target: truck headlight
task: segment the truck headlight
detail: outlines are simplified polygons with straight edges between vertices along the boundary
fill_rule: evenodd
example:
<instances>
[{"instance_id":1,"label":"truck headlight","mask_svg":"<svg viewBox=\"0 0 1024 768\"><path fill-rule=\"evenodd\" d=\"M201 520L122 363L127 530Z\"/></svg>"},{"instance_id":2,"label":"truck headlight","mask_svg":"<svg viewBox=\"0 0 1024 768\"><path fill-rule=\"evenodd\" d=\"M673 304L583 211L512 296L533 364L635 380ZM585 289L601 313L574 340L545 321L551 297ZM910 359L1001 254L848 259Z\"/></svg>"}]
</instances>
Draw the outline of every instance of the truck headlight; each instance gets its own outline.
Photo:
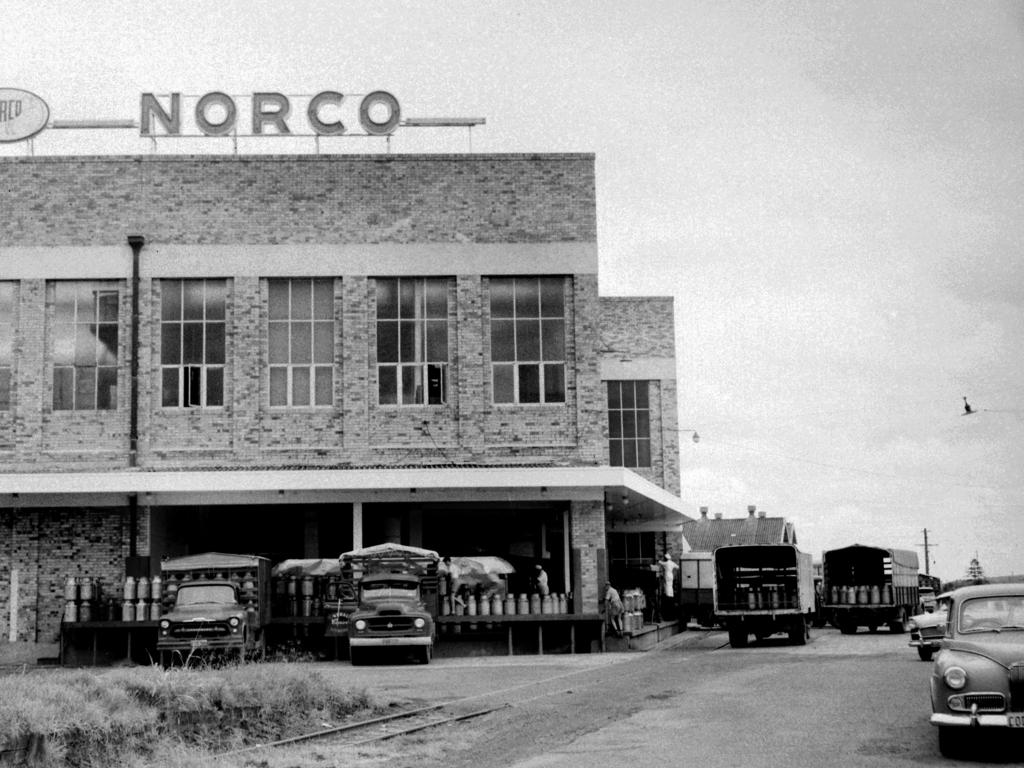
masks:
<instances>
[{"instance_id":1,"label":"truck headlight","mask_svg":"<svg viewBox=\"0 0 1024 768\"><path fill-rule=\"evenodd\" d=\"M159 625L160 629L165 631L169 630L170 626L170 621L165 619L160 621Z\"/></svg>"},{"instance_id":2,"label":"truck headlight","mask_svg":"<svg viewBox=\"0 0 1024 768\"><path fill-rule=\"evenodd\" d=\"M365 620L360 619L356 621L355 620L354 625L355 629L360 631L365 630L367 625Z\"/></svg>"},{"instance_id":3,"label":"truck headlight","mask_svg":"<svg viewBox=\"0 0 1024 768\"><path fill-rule=\"evenodd\" d=\"M419 617L414 620L414 626L418 629L424 628L426 623L424 619Z\"/></svg>"},{"instance_id":4,"label":"truck headlight","mask_svg":"<svg viewBox=\"0 0 1024 768\"><path fill-rule=\"evenodd\" d=\"M966 685L967 679L967 673L963 668L956 666L951 666L944 672L943 677L945 684L950 688L954 690L960 690Z\"/></svg>"},{"instance_id":5,"label":"truck headlight","mask_svg":"<svg viewBox=\"0 0 1024 768\"><path fill-rule=\"evenodd\" d=\"M237 628L240 624L240 620L237 616L233 616L228 621L229 625L233 628Z\"/></svg>"}]
</instances>

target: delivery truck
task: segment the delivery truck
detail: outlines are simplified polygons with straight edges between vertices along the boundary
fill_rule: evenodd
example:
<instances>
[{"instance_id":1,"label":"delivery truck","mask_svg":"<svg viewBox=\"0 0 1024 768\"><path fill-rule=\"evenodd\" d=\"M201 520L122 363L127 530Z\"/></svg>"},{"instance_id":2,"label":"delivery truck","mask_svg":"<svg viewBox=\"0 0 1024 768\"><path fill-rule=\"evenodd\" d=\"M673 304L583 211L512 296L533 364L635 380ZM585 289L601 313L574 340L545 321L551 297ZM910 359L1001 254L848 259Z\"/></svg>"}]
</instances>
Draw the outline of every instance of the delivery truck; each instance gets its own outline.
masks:
<instances>
[{"instance_id":1,"label":"delivery truck","mask_svg":"<svg viewBox=\"0 0 1024 768\"><path fill-rule=\"evenodd\" d=\"M861 625L872 632L886 624L892 633L905 633L909 617L918 612L919 596L918 559L916 551L856 544L850 546L823 552L823 594L824 608L833 623L845 634L854 634Z\"/></svg>"}]
</instances>

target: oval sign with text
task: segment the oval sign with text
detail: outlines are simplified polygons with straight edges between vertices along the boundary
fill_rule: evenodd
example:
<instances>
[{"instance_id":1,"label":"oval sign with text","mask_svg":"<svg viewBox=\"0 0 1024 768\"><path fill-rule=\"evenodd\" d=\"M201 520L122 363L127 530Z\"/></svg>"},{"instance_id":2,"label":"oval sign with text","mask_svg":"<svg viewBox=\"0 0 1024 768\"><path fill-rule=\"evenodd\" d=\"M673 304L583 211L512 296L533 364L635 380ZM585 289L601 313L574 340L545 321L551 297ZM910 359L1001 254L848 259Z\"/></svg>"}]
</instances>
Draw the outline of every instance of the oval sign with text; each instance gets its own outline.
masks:
<instances>
[{"instance_id":1,"label":"oval sign with text","mask_svg":"<svg viewBox=\"0 0 1024 768\"><path fill-rule=\"evenodd\" d=\"M31 138L46 128L49 118L49 107L43 99L28 91L12 88L0 88L0 143L5 143L21 141Z\"/></svg>"}]
</instances>

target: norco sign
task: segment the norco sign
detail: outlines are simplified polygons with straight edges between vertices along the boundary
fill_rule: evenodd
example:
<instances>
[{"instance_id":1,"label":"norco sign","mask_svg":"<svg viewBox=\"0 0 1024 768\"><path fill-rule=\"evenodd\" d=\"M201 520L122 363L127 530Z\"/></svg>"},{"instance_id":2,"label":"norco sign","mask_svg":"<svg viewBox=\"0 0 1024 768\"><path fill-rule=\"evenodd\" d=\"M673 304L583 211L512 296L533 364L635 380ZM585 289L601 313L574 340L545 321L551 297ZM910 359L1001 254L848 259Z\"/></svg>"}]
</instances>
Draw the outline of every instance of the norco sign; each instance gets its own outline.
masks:
<instances>
[{"instance_id":1,"label":"norco sign","mask_svg":"<svg viewBox=\"0 0 1024 768\"><path fill-rule=\"evenodd\" d=\"M31 138L46 128L49 118L49 109L45 101L31 92L10 88L0 88L0 143L16 142Z\"/></svg>"},{"instance_id":2,"label":"norco sign","mask_svg":"<svg viewBox=\"0 0 1024 768\"><path fill-rule=\"evenodd\" d=\"M294 135L291 126L292 99L305 103L305 122L316 136L336 136L349 133L348 127L341 119L342 108L347 98L339 92L323 91L311 97L291 97L275 92L256 92L249 96L233 97L221 92L210 92L195 99L194 108L190 110L195 126L202 135L211 136L244 135L245 123L239 125L237 99L251 101L250 121L251 135ZM165 135L174 136L190 135L182 126L182 93L171 93L163 105L154 93L143 93L141 97L139 126L141 136L157 136L157 125ZM376 91L363 96L359 102L358 116L353 115L366 135L383 136L393 133L400 123L401 115L398 100L386 91Z\"/></svg>"}]
</instances>

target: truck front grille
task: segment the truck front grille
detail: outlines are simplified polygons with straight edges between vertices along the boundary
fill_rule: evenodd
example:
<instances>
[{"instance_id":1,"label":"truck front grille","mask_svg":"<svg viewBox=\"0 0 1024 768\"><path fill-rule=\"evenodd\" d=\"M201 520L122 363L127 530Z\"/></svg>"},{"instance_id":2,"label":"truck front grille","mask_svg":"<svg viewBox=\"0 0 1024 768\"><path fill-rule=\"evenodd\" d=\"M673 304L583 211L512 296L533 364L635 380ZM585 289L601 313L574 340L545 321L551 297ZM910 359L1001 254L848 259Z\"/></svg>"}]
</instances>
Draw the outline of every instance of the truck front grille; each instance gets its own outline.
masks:
<instances>
[{"instance_id":1,"label":"truck front grille","mask_svg":"<svg viewBox=\"0 0 1024 768\"><path fill-rule=\"evenodd\" d=\"M409 616L375 616L366 619L367 625L367 631L375 633L385 633L406 632L414 630L414 618Z\"/></svg>"},{"instance_id":2,"label":"truck front grille","mask_svg":"<svg viewBox=\"0 0 1024 768\"><path fill-rule=\"evenodd\" d=\"M172 624L169 631L170 637L181 638L189 638L212 637L226 636L230 634L230 629L227 624L219 622L197 622L193 623Z\"/></svg>"}]
</instances>

